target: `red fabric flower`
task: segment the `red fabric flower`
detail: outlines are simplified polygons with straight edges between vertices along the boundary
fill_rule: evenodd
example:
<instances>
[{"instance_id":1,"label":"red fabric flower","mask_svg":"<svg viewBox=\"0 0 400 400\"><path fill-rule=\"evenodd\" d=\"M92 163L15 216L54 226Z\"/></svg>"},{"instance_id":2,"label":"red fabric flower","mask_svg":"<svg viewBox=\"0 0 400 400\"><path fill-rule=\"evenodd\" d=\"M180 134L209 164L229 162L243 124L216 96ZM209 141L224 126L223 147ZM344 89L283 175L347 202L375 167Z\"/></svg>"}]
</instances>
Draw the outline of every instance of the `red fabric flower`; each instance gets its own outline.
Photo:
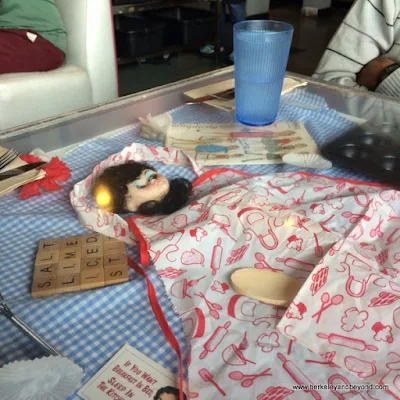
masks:
<instances>
[{"instance_id":1,"label":"red fabric flower","mask_svg":"<svg viewBox=\"0 0 400 400\"><path fill-rule=\"evenodd\" d=\"M54 157L46 164L41 167L47 174L44 178L25 184L20 191L20 197L23 199L28 199L31 197L41 195L41 189L47 191L56 191L63 188L56 182L63 182L68 180L71 175L70 170L65 163L61 161L58 157ZM38 157L29 154L20 156L20 158L28 164L43 161Z\"/></svg>"}]
</instances>

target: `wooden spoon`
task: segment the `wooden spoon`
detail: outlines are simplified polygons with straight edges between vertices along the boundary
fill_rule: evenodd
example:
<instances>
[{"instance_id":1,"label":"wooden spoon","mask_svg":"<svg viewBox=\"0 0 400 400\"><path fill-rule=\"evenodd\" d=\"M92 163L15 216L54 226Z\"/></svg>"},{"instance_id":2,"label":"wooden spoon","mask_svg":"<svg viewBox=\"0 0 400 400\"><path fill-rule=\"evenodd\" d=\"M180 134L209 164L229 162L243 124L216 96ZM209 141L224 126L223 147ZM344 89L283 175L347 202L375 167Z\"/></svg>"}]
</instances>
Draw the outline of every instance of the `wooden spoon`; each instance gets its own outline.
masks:
<instances>
[{"instance_id":1,"label":"wooden spoon","mask_svg":"<svg viewBox=\"0 0 400 400\"><path fill-rule=\"evenodd\" d=\"M284 274L274 272L266 270L262 270L253 268L242 268L233 272L231 276L231 285L234 290L241 294L250 298L255 299L268 304L285 307L288 307L295 297L302 286L303 282Z\"/></svg>"}]
</instances>

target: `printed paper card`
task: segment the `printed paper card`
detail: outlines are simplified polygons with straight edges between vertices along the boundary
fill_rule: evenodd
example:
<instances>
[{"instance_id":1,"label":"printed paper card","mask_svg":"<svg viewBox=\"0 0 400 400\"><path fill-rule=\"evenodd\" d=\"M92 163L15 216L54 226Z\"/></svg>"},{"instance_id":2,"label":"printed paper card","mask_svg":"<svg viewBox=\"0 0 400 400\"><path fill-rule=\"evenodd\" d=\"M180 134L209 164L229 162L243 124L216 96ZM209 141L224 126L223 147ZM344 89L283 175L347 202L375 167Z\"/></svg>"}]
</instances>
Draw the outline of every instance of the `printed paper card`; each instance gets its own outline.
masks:
<instances>
[{"instance_id":1,"label":"printed paper card","mask_svg":"<svg viewBox=\"0 0 400 400\"><path fill-rule=\"evenodd\" d=\"M237 124L191 124L173 125L166 137L165 146L171 149L178 149L183 151L201 165L225 165L248 164L278 164L283 163L282 156L289 153L318 153L318 148L302 122L277 122L266 127L250 127Z\"/></svg>"},{"instance_id":2,"label":"printed paper card","mask_svg":"<svg viewBox=\"0 0 400 400\"><path fill-rule=\"evenodd\" d=\"M179 386L177 377L173 374L127 344L125 344L79 391L78 395L85 400L127 400L131 399L138 400L179 400Z\"/></svg>"}]
</instances>

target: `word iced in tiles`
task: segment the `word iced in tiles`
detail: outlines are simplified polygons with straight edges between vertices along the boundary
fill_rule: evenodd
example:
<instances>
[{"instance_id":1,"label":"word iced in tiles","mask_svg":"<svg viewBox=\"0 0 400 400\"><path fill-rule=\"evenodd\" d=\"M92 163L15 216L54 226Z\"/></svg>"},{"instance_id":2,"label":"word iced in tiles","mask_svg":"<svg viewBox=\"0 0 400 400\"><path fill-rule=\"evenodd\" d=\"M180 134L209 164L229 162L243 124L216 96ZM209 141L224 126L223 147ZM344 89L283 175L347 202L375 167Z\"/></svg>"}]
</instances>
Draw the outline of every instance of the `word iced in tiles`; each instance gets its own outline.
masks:
<instances>
[{"instance_id":1,"label":"word iced in tiles","mask_svg":"<svg viewBox=\"0 0 400 400\"><path fill-rule=\"evenodd\" d=\"M96 233L85 235L54 239L40 240L36 257L31 292L32 297L36 298L71 292L103 287L128 281L128 267L125 243L113 238Z\"/></svg>"}]
</instances>

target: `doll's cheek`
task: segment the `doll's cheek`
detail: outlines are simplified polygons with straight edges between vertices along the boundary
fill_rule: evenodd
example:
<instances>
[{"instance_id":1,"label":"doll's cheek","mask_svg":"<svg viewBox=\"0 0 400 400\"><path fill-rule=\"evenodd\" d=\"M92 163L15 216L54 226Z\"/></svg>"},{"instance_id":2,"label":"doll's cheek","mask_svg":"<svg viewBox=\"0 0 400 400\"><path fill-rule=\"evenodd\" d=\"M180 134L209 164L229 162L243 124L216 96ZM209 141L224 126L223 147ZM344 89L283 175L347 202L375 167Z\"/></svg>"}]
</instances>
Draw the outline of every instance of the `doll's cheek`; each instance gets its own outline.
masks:
<instances>
[{"instance_id":1,"label":"doll's cheek","mask_svg":"<svg viewBox=\"0 0 400 400\"><path fill-rule=\"evenodd\" d=\"M169 183L166 179L162 184L158 185L153 184L149 185L144 188L140 189L137 188L132 185L128 185L128 192L125 198L125 207L127 211L134 212L144 203L150 201L161 201L165 197L169 190Z\"/></svg>"},{"instance_id":2,"label":"doll's cheek","mask_svg":"<svg viewBox=\"0 0 400 400\"><path fill-rule=\"evenodd\" d=\"M126 196L125 205L125 209L130 212L136 212L138 208L140 205L137 198L133 198L130 196Z\"/></svg>"},{"instance_id":3,"label":"doll's cheek","mask_svg":"<svg viewBox=\"0 0 400 400\"><path fill-rule=\"evenodd\" d=\"M169 190L169 182L164 176L160 175L159 175L157 179L154 181L154 185L158 186L163 187L167 186L167 190Z\"/></svg>"},{"instance_id":4,"label":"doll's cheek","mask_svg":"<svg viewBox=\"0 0 400 400\"><path fill-rule=\"evenodd\" d=\"M161 200L169 191L169 183L166 179L164 182L160 182L157 184L155 183L146 187L146 198L149 200Z\"/></svg>"},{"instance_id":5,"label":"doll's cheek","mask_svg":"<svg viewBox=\"0 0 400 400\"><path fill-rule=\"evenodd\" d=\"M156 180L154 181L149 185L146 188L147 191L151 191L153 194L155 200L156 197L159 201L160 200L168 193L170 189L170 185L168 180L161 176Z\"/></svg>"},{"instance_id":6,"label":"doll's cheek","mask_svg":"<svg viewBox=\"0 0 400 400\"><path fill-rule=\"evenodd\" d=\"M142 197L140 194L140 190L143 190L137 188L132 185L128 185L128 191L125 197L125 209L131 212L133 212L137 211L138 207L143 203Z\"/></svg>"}]
</instances>

